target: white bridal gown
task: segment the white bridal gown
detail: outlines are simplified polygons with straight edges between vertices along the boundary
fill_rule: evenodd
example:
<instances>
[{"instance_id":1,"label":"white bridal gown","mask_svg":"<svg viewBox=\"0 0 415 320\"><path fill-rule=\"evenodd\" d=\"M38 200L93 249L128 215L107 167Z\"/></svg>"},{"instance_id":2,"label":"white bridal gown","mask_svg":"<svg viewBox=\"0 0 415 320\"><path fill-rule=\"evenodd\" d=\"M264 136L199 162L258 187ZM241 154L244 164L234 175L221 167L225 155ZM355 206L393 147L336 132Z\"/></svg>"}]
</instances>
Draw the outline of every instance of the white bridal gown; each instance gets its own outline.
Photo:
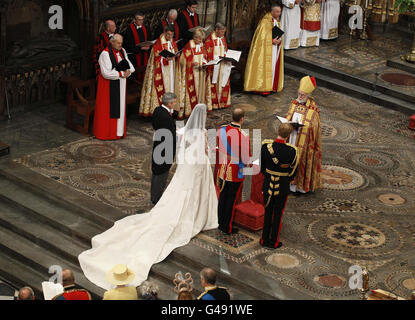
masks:
<instances>
[{"instance_id":1,"label":"white bridal gown","mask_svg":"<svg viewBox=\"0 0 415 320\"><path fill-rule=\"evenodd\" d=\"M113 288L106 280L106 272L117 264L125 264L135 272L135 278L132 285L137 286L147 279L151 266L165 259L175 248L186 245L196 235L203 230L215 229L218 225L217 216L218 203L209 159L205 152L206 140L205 122L206 118L206 105L199 104L194 109L184 129L183 134L178 143L179 147L177 154L177 169L170 183L159 201L150 212L129 216L116 222L112 228L92 238L92 248L81 253L78 258L82 269L86 277L96 285L107 290Z\"/></svg>"}]
</instances>

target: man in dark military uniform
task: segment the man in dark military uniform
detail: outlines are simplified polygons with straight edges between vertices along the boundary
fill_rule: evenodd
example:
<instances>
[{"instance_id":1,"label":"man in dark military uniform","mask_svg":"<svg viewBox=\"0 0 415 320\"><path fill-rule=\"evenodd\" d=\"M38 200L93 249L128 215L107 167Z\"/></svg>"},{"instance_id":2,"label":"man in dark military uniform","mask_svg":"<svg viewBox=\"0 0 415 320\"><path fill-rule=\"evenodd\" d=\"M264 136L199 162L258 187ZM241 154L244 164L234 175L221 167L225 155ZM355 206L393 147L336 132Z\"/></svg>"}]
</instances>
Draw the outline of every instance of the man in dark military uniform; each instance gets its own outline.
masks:
<instances>
[{"instance_id":1,"label":"man in dark military uniform","mask_svg":"<svg viewBox=\"0 0 415 320\"><path fill-rule=\"evenodd\" d=\"M243 169L248 165L251 156L251 152L249 136L244 133L241 128L245 118L244 111L239 108L235 108L232 113L232 117L233 121L229 125L225 125L220 128L217 137L217 143L219 154L218 164L219 164L218 174L216 183L220 189L220 193L218 203L218 221L219 225L218 229L227 234L237 233L238 229L232 227L235 213L235 205L240 196L244 179Z\"/></svg>"},{"instance_id":2,"label":"man in dark military uniform","mask_svg":"<svg viewBox=\"0 0 415 320\"><path fill-rule=\"evenodd\" d=\"M264 176L263 189L262 187L265 211L263 232L259 243L263 246L275 249L281 247L283 243L279 239L282 223L281 223L287 200L290 191L289 186L291 181L294 179L299 160L296 147L286 143L286 139L288 139L293 129L291 125L287 123L282 123L278 129L278 136L276 140L264 140L261 149L261 171Z\"/></svg>"},{"instance_id":3,"label":"man in dark military uniform","mask_svg":"<svg viewBox=\"0 0 415 320\"><path fill-rule=\"evenodd\" d=\"M51 300L92 300L90 293L86 290L80 287L75 284L75 279L74 275L72 271L68 269L66 269L62 271L62 284L64 289L63 293L58 295Z\"/></svg>"},{"instance_id":4,"label":"man in dark military uniform","mask_svg":"<svg viewBox=\"0 0 415 320\"><path fill-rule=\"evenodd\" d=\"M213 269L209 268L204 268L200 273L201 283L205 290L196 300L230 300L230 295L227 289L223 287L219 287L215 285L216 281L216 273Z\"/></svg>"}]
</instances>

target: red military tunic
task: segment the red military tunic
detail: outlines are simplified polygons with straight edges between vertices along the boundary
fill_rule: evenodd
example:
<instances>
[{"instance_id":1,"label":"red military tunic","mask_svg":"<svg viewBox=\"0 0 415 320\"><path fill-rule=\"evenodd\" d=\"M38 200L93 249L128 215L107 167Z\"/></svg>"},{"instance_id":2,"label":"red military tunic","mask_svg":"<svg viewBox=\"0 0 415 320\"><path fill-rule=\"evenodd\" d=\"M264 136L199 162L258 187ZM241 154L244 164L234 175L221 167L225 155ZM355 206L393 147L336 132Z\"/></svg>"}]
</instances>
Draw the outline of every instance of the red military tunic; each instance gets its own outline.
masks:
<instances>
[{"instance_id":1,"label":"red military tunic","mask_svg":"<svg viewBox=\"0 0 415 320\"><path fill-rule=\"evenodd\" d=\"M72 285L64 288L64 293L58 295L53 298L52 300L92 300L90 293L86 290L81 288L74 285Z\"/></svg>"},{"instance_id":2,"label":"red military tunic","mask_svg":"<svg viewBox=\"0 0 415 320\"><path fill-rule=\"evenodd\" d=\"M243 182L244 178L243 173L241 177L241 169L238 163L241 162L246 166L247 166L252 155L249 136L243 132L240 126L232 123L231 124L222 126L219 130L217 138L218 152L218 159L217 163L219 164L218 173L217 177L225 181L238 182ZM227 144L226 146L220 135L220 130L225 127L226 128ZM232 154L231 156L227 150L231 146Z\"/></svg>"}]
</instances>

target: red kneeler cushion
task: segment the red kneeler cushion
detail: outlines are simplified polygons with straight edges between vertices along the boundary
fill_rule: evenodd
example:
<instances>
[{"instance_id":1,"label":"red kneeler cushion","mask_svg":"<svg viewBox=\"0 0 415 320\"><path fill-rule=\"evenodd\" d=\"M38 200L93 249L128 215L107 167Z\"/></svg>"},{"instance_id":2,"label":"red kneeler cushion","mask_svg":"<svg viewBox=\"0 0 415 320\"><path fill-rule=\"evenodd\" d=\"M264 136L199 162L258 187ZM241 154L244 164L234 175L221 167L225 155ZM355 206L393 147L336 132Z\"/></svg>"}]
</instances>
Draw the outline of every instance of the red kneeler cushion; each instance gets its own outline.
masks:
<instances>
[{"instance_id":1,"label":"red kneeler cushion","mask_svg":"<svg viewBox=\"0 0 415 320\"><path fill-rule=\"evenodd\" d=\"M250 201L249 199L237 205L235 209L235 223L253 231L257 231L263 228L265 210L263 204L262 186L264 178L263 174L260 171L259 174L252 176Z\"/></svg>"},{"instance_id":2,"label":"red kneeler cushion","mask_svg":"<svg viewBox=\"0 0 415 320\"><path fill-rule=\"evenodd\" d=\"M261 230L263 228L264 220L264 214L265 210L263 205L256 203L251 200L246 200L236 206L235 211L236 209L235 216L235 223L244 227L250 230L255 231Z\"/></svg>"}]
</instances>

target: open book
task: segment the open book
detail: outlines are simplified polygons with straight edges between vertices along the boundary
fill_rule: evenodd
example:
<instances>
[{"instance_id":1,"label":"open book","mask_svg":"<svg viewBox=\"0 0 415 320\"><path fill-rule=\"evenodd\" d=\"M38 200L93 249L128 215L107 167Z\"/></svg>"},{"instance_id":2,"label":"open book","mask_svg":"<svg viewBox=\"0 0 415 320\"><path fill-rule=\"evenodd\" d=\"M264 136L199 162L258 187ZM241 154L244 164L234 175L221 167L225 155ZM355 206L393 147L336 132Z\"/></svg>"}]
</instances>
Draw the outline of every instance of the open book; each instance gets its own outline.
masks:
<instances>
[{"instance_id":1,"label":"open book","mask_svg":"<svg viewBox=\"0 0 415 320\"><path fill-rule=\"evenodd\" d=\"M223 57L221 55L219 58L212 60L205 64L203 65L205 66L216 65L223 61L225 61L235 63L239 62L240 57L242 52L241 51L229 50L225 53L227 54Z\"/></svg>"},{"instance_id":2,"label":"open book","mask_svg":"<svg viewBox=\"0 0 415 320\"><path fill-rule=\"evenodd\" d=\"M154 41L146 41L138 44L137 47L150 47L155 44L157 40L152 40Z\"/></svg>"},{"instance_id":3,"label":"open book","mask_svg":"<svg viewBox=\"0 0 415 320\"><path fill-rule=\"evenodd\" d=\"M44 296L44 300L51 300L56 296L64 292L64 289L62 285L63 284L45 281L43 282L42 283L42 289Z\"/></svg>"},{"instance_id":4,"label":"open book","mask_svg":"<svg viewBox=\"0 0 415 320\"><path fill-rule=\"evenodd\" d=\"M159 53L159 55L165 58L168 58L175 57L179 56L182 50L178 51L177 53L173 53L169 51L164 49L164 50Z\"/></svg>"},{"instance_id":5,"label":"open book","mask_svg":"<svg viewBox=\"0 0 415 320\"><path fill-rule=\"evenodd\" d=\"M295 129L297 129L304 126L305 125L295 122L289 121L285 118L284 117L276 116L278 120L282 123L287 123L291 124L294 128Z\"/></svg>"}]
</instances>

